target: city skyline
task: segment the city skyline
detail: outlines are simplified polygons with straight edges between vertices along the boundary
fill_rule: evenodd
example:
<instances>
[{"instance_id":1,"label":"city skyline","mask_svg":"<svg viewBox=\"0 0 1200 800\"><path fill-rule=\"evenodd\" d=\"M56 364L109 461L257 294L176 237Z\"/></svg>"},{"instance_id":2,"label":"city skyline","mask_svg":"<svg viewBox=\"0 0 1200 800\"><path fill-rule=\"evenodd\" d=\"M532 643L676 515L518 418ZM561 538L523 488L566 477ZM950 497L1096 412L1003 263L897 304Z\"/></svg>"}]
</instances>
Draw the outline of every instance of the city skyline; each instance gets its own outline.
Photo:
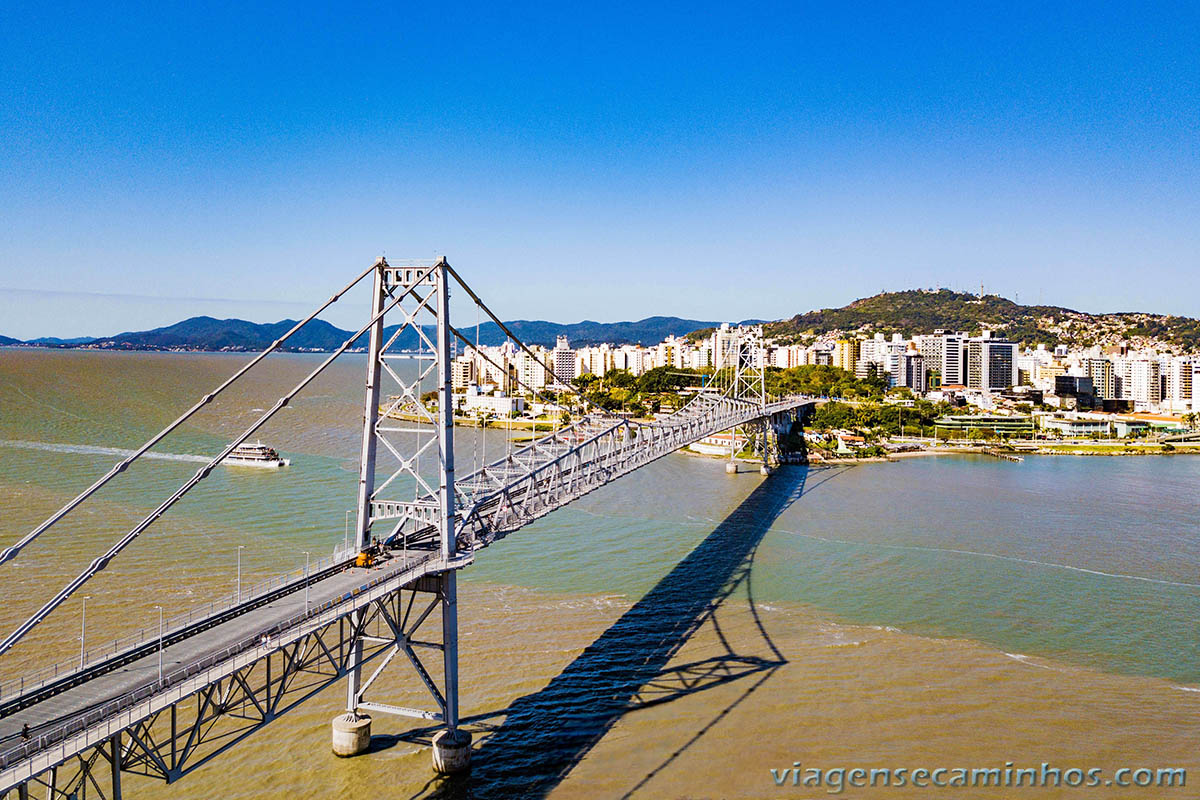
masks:
<instances>
[{"instance_id":1,"label":"city skyline","mask_svg":"<svg viewBox=\"0 0 1200 800\"><path fill-rule=\"evenodd\" d=\"M1197 267L1200 162L1195 145L1196 9L1183 5L1138 10L1112 5L1038 7L1035 23L1007 10L952 7L858 10L757 6L732 14L711 5L683 13L622 7L600 10L464 7L453 13L364 7L350 14L307 7L239 11L239 23L163 9L146 10L131 22L91 8L69 15L14 7L0 38L7 56L0 75L0 188L7 209L0 249L0 286L10 335L95 335L168 323L149 296L188 299L199 313L264 320L281 304L308 305L345 274L378 257L449 255L511 319L636 319L663 312L710 319L777 318L893 288L945 285L1100 312L1125 310L1194 315L1191 298L1177 290ZM53 316L72 326L52 333L31 327Z\"/></svg>"}]
</instances>

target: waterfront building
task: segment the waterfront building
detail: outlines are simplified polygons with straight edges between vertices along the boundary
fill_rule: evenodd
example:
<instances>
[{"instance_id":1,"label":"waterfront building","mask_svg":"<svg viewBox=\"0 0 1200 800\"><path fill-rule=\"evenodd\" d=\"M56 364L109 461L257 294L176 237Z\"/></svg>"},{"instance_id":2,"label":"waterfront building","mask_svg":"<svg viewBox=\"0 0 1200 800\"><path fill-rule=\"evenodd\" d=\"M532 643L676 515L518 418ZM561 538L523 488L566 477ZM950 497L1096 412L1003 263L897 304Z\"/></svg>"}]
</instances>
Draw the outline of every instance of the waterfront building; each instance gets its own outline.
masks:
<instances>
[{"instance_id":1,"label":"waterfront building","mask_svg":"<svg viewBox=\"0 0 1200 800\"><path fill-rule=\"evenodd\" d=\"M1033 419L1031 415L1014 415L1008 416L988 414L981 415L954 415L938 418L934 423L935 430L948 433L967 434L973 429L1010 435L1027 435L1032 433L1034 428Z\"/></svg>"},{"instance_id":2,"label":"waterfront building","mask_svg":"<svg viewBox=\"0 0 1200 800\"><path fill-rule=\"evenodd\" d=\"M1096 436L1108 437L1112 434L1111 423L1105 419L1043 415L1039 420L1040 426L1044 429L1059 432L1062 436L1072 438Z\"/></svg>"},{"instance_id":3,"label":"waterfront building","mask_svg":"<svg viewBox=\"0 0 1200 800\"><path fill-rule=\"evenodd\" d=\"M468 415L476 417L484 416L501 417L501 418L514 416L522 412L525 407L524 399L519 397L511 397L499 391L489 394L482 393L477 386L471 384L459 402L461 410Z\"/></svg>"}]
</instances>

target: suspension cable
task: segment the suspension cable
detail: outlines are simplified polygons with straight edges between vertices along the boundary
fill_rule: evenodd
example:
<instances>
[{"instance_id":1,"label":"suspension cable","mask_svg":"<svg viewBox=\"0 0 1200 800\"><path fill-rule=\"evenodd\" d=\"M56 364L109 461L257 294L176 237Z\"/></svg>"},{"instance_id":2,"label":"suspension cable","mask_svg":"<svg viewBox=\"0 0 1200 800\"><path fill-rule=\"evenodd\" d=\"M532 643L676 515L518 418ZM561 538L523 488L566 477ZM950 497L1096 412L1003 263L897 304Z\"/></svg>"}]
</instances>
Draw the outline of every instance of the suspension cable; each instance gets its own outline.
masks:
<instances>
[{"instance_id":1,"label":"suspension cable","mask_svg":"<svg viewBox=\"0 0 1200 800\"><path fill-rule=\"evenodd\" d=\"M471 297L501 329L506 335L539 364L543 367L556 383L566 386L570 391L586 401L582 394L577 390L564 383L553 370L544 362L499 319L450 265L445 264L447 271Z\"/></svg>"},{"instance_id":2,"label":"suspension cable","mask_svg":"<svg viewBox=\"0 0 1200 800\"><path fill-rule=\"evenodd\" d=\"M335 302L380 265L378 261L326 301L326 302L260 353L214 390L203 396L199 402L122 461L115 465L111 470L18 541L0 552L0 564L12 560L22 549L63 518L117 475L124 471L137 459L143 455L271 353L278 349L283 343Z\"/></svg>"},{"instance_id":3,"label":"suspension cable","mask_svg":"<svg viewBox=\"0 0 1200 800\"><path fill-rule=\"evenodd\" d=\"M396 306L438 267L431 267L410 287L404 291L347 340L312 372L281 398L265 413L212 460L200 469L161 504L99 557L32 616L0 643L0 656L10 649L91 578L105 568L111 560L115 557L189 491L209 474L222 460L266 423L294 397L318 376L338 357L351 347L353 343Z\"/></svg>"}]
</instances>

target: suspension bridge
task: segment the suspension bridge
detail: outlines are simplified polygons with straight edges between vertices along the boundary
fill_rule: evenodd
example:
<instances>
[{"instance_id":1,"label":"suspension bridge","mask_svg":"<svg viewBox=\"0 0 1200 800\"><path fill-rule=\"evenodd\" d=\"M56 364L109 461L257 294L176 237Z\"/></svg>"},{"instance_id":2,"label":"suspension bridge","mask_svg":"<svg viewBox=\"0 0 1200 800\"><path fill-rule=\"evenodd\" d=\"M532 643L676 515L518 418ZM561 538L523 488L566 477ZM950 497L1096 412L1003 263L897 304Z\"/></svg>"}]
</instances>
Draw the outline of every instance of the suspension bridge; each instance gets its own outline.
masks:
<instances>
[{"instance_id":1,"label":"suspension bridge","mask_svg":"<svg viewBox=\"0 0 1200 800\"><path fill-rule=\"evenodd\" d=\"M164 623L153 635L131 638L81 663L27 674L0 684L0 798L121 798L123 773L174 782L334 684L345 682L346 712L332 721L332 749L340 757L367 751L373 720L383 716L407 717L440 727L432 742L433 767L444 774L468 768L472 742L460 725L456 576L482 549L570 502L691 443L724 431L744 431L764 474L779 463L802 457L791 445L809 397L772 397L768 392L760 330L747 330L718 365L721 378L696 391L675 411L646 421L584 407L574 421L507 447L500 457L473 465L468 475L455 474L452 357L457 347L491 362L475 342L450 323L451 286L459 287L545 374L558 393L573 391L539 355L509 329L444 259L393 265L380 259L94 484L0 553L0 569L109 483L354 287L370 279L371 307L367 322L259 418L0 642L0 659L121 553L337 359L366 339L367 365L354 539L302 575L282 576L225 604ZM399 706L372 692L381 674L401 669L429 695L426 708ZM494 361L520 391L545 394ZM731 451L728 469L738 470Z\"/></svg>"}]
</instances>

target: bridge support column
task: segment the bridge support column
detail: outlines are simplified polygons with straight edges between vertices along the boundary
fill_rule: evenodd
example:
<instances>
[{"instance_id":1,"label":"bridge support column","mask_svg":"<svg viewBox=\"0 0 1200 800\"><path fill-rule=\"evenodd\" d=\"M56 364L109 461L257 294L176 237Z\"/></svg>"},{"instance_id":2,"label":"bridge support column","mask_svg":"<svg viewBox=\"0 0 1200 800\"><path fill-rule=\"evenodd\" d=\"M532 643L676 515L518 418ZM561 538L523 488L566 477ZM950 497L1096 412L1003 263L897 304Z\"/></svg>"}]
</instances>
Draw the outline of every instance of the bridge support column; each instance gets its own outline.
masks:
<instances>
[{"instance_id":1,"label":"bridge support column","mask_svg":"<svg viewBox=\"0 0 1200 800\"><path fill-rule=\"evenodd\" d=\"M356 553L367 549L371 526L371 500L374 494L377 450L377 435L382 367L384 321L382 317L387 298L387 289L384 270L389 266L383 257L376 262L372 293L372 318L379 317L370 329L365 388L365 397L360 465L360 475L356 508L357 516L355 539ZM354 716L358 705L362 678L361 672L364 650L361 638L356 637L351 645L347 691L347 716ZM361 611L352 616L351 624L355 627L361 622Z\"/></svg>"},{"instance_id":2,"label":"bridge support column","mask_svg":"<svg viewBox=\"0 0 1200 800\"><path fill-rule=\"evenodd\" d=\"M445 729L436 734L432 741L434 770L442 774L454 774L466 771L470 766L471 744L472 737L469 732L458 729Z\"/></svg>"},{"instance_id":3,"label":"bridge support column","mask_svg":"<svg viewBox=\"0 0 1200 800\"><path fill-rule=\"evenodd\" d=\"M371 716L354 712L348 712L335 718L332 722L332 752L339 757L351 757L359 755L367 751L370 747L371 733Z\"/></svg>"},{"instance_id":4,"label":"bridge support column","mask_svg":"<svg viewBox=\"0 0 1200 800\"><path fill-rule=\"evenodd\" d=\"M738 474L738 465L736 461L732 460L726 463L725 468L726 473L731 474Z\"/></svg>"},{"instance_id":5,"label":"bridge support column","mask_svg":"<svg viewBox=\"0 0 1200 800\"><path fill-rule=\"evenodd\" d=\"M437 273L437 346L439 395L438 422L440 470L439 503L440 507L439 522L442 557L448 561L457 555L457 536L455 515L453 429L453 398L449 312L449 289L447 269L444 263ZM470 734L459 729L458 629L457 618L457 572L451 570L441 575L444 688L444 729L433 738L433 766L439 773L448 774L466 771L470 761Z\"/></svg>"}]
</instances>

